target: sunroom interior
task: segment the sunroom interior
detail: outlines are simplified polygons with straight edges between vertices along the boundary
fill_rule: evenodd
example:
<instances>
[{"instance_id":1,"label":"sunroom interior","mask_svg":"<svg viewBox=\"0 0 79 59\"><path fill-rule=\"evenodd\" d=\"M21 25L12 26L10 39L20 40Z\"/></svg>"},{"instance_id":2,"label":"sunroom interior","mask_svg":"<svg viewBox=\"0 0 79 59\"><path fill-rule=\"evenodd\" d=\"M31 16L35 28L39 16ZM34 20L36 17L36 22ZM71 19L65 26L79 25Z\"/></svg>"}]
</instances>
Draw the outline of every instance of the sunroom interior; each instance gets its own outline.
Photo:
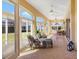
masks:
<instances>
[{"instance_id":1,"label":"sunroom interior","mask_svg":"<svg viewBox=\"0 0 79 59\"><path fill-rule=\"evenodd\" d=\"M42 1L38 0L2 0L2 58L5 59L49 59L47 58L52 59L76 59L77 57L77 44L76 25L77 27L76 22L77 24L76 13L77 11L76 10L77 8L76 3L78 1L74 0L40 0ZM29 46L29 42L28 35L30 35L34 37L38 34L35 33L38 31L42 34L46 35L48 37L46 38L51 38L53 42L53 48L41 48L31 49L30 44ZM67 51L67 45L69 40L73 41L75 48L74 46L74 51L70 51L72 52ZM67 37L68 35L68 39Z\"/></svg>"}]
</instances>

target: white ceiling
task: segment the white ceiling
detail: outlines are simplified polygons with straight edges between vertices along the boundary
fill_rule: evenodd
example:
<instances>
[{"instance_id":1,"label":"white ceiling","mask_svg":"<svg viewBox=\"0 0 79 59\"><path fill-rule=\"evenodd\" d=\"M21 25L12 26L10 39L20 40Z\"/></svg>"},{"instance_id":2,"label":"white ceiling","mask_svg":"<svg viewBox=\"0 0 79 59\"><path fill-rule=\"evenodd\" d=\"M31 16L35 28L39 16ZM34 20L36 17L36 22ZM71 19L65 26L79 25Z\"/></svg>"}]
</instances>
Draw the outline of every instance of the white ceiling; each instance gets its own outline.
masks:
<instances>
[{"instance_id":1,"label":"white ceiling","mask_svg":"<svg viewBox=\"0 0 79 59\"><path fill-rule=\"evenodd\" d=\"M71 0L25 0L29 3L43 14L47 17L49 17L47 18L51 20L57 18L59 19L63 19L65 16L69 6L69 1ZM51 16L50 11L51 9L51 5L53 5L53 14Z\"/></svg>"}]
</instances>

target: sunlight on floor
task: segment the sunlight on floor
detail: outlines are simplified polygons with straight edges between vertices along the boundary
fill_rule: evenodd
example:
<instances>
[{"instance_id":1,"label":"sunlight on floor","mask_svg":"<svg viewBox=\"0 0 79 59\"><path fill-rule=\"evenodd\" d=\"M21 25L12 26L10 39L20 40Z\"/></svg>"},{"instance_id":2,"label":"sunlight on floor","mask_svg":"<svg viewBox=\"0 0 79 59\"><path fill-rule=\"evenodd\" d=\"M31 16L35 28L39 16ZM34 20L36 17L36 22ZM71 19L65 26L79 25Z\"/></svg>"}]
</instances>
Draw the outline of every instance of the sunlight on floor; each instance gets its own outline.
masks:
<instances>
[{"instance_id":1,"label":"sunlight on floor","mask_svg":"<svg viewBox=\"0 0 79 59\"><path fill-rule=\"evenodd\" d=\"M31 50L30 48L26 49L23 54L23 52L22 52L19 57L23 56L24 55L28 55L36 52L40 50L38 49Z\"/></svg>"},{"instance_id":2,"label":"sunlight on floor","mask_svg":"<svg viewBox=\"0 0 79 59\"><path fill-rule=\"evenodd\" d=\"M72 52L67 51L67 41L64 36L62 36L54 35L56 36L56 40L54 40L54 47L53 48L39 49L30 50L30 48L28 49L23 50L23 52L21 52L20 56L16 59L53 59L51 58L56 59L76 59L77 58L76 55L76 51L70 51Z\"/></svg>"}]
</instances>

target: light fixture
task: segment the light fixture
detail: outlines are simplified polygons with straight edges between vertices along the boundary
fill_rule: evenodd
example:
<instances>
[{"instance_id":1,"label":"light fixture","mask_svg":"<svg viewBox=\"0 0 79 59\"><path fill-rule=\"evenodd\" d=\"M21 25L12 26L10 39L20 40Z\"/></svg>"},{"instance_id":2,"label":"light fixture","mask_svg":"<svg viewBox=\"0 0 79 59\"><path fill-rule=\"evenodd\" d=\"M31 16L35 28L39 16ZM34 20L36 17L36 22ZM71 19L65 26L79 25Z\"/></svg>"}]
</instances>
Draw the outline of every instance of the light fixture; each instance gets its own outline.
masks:
<instances>
[{"instance_id":1,"label":"light fixture","mask_svg":"<svg viewBox=\"0 0 79 59\"><path fill-rule=\"evenodd\" d=\"M53 5L51 5L50 15L51 14L52 15L54 11L53 10Z\"/></svg>"},{"instance_id":2,"label":"light fixture","mask_svg":"<svg viewBox=\"0 0 79 59\"><path fill-rule=\"evenodd\" d=\"M58 21L57 23L57 18L55 16L55 25L59 25Z\"/></svg>"},{"instance_id":3,"label":"light fixture","mask_svg":"<svg viewBox=\"0 0 79 59\"><path fill-rule=\"evenodd\" d=\"M52 11L54 10L50 10L50 13L54 12Z\"/></svg>"}]
</instances>

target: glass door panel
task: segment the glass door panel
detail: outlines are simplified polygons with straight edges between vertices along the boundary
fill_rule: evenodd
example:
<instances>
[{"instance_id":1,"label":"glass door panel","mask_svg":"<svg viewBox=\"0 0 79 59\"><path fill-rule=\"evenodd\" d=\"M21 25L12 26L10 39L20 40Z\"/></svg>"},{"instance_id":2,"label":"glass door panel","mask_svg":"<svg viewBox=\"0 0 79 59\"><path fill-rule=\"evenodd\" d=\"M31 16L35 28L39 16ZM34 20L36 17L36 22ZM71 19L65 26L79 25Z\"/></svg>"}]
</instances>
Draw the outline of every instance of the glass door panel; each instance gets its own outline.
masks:
<instances>
[{"instance_id":1,"label":"glass door panel","mask_svg":"<svg viewBox=\"0 0 79 59\"><path fill-rule=\"evenodd\" d=\"M15 25L14 12L14 7L15 7L12 3L7 0L8 1L3 0L2 3L2 57L5 58L8 56L13 55L15 52Z\"/></svg>"}]
</instances>

